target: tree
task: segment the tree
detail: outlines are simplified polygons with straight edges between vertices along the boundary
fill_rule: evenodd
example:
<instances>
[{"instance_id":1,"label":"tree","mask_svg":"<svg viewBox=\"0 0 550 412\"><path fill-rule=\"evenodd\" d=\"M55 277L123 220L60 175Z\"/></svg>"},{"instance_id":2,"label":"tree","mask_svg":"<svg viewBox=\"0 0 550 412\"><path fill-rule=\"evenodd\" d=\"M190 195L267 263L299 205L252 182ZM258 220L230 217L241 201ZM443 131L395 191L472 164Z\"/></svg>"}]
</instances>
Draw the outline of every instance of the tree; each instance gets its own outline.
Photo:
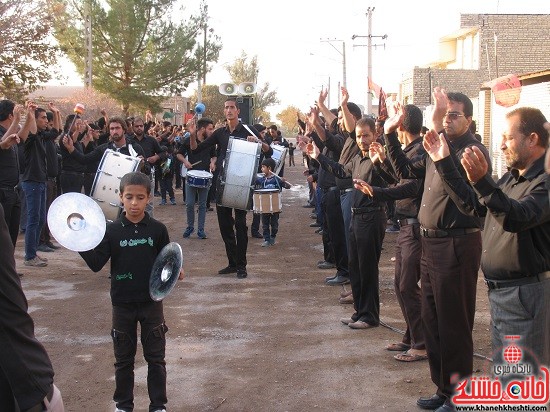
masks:
<instances>
[{"instance_id":1,"label":"tree","mask_svg":"<svg viewBox=\"0 0 550 412\"><path fill-rule=\"evenodd\" d=\"M206 26L208 18L207 6L203 3L198 15L191 15L188 20L175 23L171 21L175 0L86 0L93 20L91 36L93 52L92 67L94 88L119 101L126 115L132 105L135 109L151 108L155 111L160 109L159 102L167 96L182 93L191 82L195 80L204 59L204 45L199 45L196 39L202 36L202 31ZM82 23L86 14L82 3L77 0L48 0L55 2L55 35L63 50L75 65L79 73L84 74L85 66L85 29ZM207 61L216 61L221 47L219 39L211 30L207 30L206 57Z\"/></svg>"},{"instance_id":2,"label":"tree","mask_svg":"<svg viewBox=\"0 0 550 412\"><path fill-rule=\"evenodd\" d=\"M257 82L259 71L257 56L252 57L250 61L248 61L248 56L243 50L240 57L235 60L233 64L225 66L231 78L231 82L237 85L244 82L258 83ZM256 122L261 118L263 122L269 121L269 115L266 111L267 107L278 104L279 102L276 91L269 91L269 82L267 82L261 87L257 86L257 90L254 97L254 111L253 116Z\"/></svg>"},{"instance_id":3,"label":"tree","mask_svg":"<svg viewBox=\"0 0 550 412\"><path fill-rule=\"evenodd\" d=\"M0 96L18 101L22 100L27 94L37 89L39 85L51 79L53 72L49 69L57 61L57 48L50 44L51 21L53 17L46 10L44 0L39 0L31 2L22 2L18 0L1 0L0 5Z\"/></svg>"},{"instance_id":4,"label":"tree","mask_svg":"<svg viewBox=\"0 0 550 412\"><path fill-rule=\"evenodd\" d=\"M204 103L206 110L203 116L212 119L214 123L225 120L224 113L224 103L227 97L219 93L219 87L216 85L206 85L201 88L202 94L202 103ZM193 103L193 107L198 101L197 97L197 93L195 92L191 99Z\"/></svg>"},{"instance_id":5,"label":"tree","mask_svg":"<svg viewBox=\"0 0 550 412\"><path fill-rule=\"evenodd\" d=\"M283 130L283 134L293 134L298 131L297 118L297 113L300 113L302 119L304 116L299 109L292 105L287 107L282 111L276 115L277 120L279 121Z\"/></svg>"}]
</instances>

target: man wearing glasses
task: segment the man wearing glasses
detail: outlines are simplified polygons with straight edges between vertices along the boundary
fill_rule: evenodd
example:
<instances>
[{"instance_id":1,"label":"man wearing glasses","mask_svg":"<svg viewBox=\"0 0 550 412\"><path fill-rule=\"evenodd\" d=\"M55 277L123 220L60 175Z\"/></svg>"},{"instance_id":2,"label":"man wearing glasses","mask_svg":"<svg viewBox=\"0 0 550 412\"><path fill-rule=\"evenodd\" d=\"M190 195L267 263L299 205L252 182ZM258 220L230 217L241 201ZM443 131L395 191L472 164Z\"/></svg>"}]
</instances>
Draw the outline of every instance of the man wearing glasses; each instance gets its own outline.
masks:
<instances>
[{"instance_id":1,"label":"man wearing glasses","mask_svg":"<svg viewBox=\"0 0 550 412\"><path fill-rule=\"evenodd\" d=\"M456 383L453 377L461 378L471 376L473 368L473 343L472 334L475 310L477 279L481 256L481 218L472 205L476 204L477 195L466 179L466 174L459 160L467 148L478 147L490 166L488 150L469 131L473 113L472 101L462 93L447 93L438 87L434 91L435 108L432 116L433 128L427 134L435 134L440 130L449 143L452 161L460 173L452 176L447 162L436 161L427 155L411 160L405 156L396 134L385 130L389 154L400 178L424 178L425 182L418 217L421 227L422 255L421 266L422 308L422 321L432 380L437 387L437 391L432 397L419 399L416 404L424 409L436 409L440 412L455 410L450 400Z\"/></svg>"}]
</instances>

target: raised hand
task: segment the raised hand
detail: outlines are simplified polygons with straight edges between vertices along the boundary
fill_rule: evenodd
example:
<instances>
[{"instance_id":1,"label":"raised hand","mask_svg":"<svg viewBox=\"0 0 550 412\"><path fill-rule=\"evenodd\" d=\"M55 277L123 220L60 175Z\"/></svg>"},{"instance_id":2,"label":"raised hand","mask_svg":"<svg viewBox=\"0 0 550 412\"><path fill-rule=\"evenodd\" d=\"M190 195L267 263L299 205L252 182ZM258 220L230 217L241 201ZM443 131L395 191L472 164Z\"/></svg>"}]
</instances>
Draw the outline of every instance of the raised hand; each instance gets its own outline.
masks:
<instances>
[{"instance_id":1,"label":"raised hand","mask_svg":"<svg viewBox=\"0 0 550 412\"><path fill-rule=\"evenodd\" d=\"M328 89L324 89L322 86L317 102L320 105L325 106L325 102L328 95Z\"/></svg>"},{"instance_id":2,"label":"raised hand","mask_svg":"<svg viewBox=\"0 0 550 412\"><path fill-rule=\"evenodd\" d=\"M59 110L55 105L53 102L49 102L48 105L49 108L52 113L58 113L59 111Z\"/></svg>"},{"instance_id":3,"label":"raised hand","mask_svg":"<svg viewBox=\"0 0 550 412\"><path fill-rule=\"evenodd\" d=\"M384 147L379 143L378 142L374 142L370 144L369 149L369 157L373 163L381 163L385 160L386 156Z\"/></svg>"},{"instance_id":4,"label":"raised hand","mask_svg":"<svg viewBox=\"0 0 550 412\"><path fill-rule=\"evenodd\" d=\"M395 114L387 119L384 124L384 133L389 134L393 132L398 129L398 127L402 124L404 117L404 110L402 104L398 102L394 105Z\"/></svg>"},{"instance_id":5,"label":"raised hand","mask_svg":"<svg viewBox=\"0 0 550 412\"><path fill-rule=\"evenodd\" d=\"M438 134L435 130L431 129L425 135L423 141L423 145L426 151L434 162L441 160L450 155L449 147L445 138L443 134Z\"/></svg>"},{"instance_id":6,"label":"raised hand","mask_svg":"<svg viewBox=\"0 0 550 412\"><path fill-rule=\"evenodd\" d=\"M307 145L307 153L311 158L316 159L317 159L320 153L320 151L316 144L312 142Z\"/></svg>"},{"instance_id":7,"label":"raised hand","mask_svg":"<svg viewBox=\"0 0 550 412\"><path fill-rule=\"evenodd\" d=\"M443 120L445 115L447 111L447 107L449 100L447 96L446 90L440 87L435 87L433 92L434 106L432 114L433 129L438 130L442 130L443 126Z\"/></svg>"},{"instance_id":8,"label":"raised hand","mask_svg":"<svg viewBox=\"0 0 550 412\"><path fill-rule=\"evenodd\" d=\"M340 106L346 106L348 102L349 98L349 94L347 88L343 87L341 87L341 97Z\"/></svg>"},{"instance_id":9,"label":"raised hand","mask_svg":"<svg viewBox=\"0 0 550 412\"><path fill-rule=\"evenodd\" d=\"M471 148L466 148L462 156L461 163L465 170L467 175L468 180L473 183L476 183L488 173L488 164L485 157L479 148L475 146L469 147Z\"/></svg>"},{"instance_id":10,"label":"raised hand","mask_svg":"<svg viewBox=\"0 0 550 412\"><path fill-rule=\"evenodd\" d=\"M374 193L371 185L368 184L368 183L361 179L353 179L353 181L355 189L359 190L366 195L372 197Z\"/></svg>"}]
</instances>

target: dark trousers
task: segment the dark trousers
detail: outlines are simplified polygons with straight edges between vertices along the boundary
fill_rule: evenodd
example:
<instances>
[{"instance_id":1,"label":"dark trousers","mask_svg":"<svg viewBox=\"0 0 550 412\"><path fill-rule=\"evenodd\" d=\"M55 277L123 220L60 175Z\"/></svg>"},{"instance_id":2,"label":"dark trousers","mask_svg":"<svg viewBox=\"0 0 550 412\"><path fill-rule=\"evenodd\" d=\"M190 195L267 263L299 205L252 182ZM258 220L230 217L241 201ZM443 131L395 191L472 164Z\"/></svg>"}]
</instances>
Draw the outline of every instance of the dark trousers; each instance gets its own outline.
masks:
<instances>
[{"instance_id":1,"label":"dark trousers","mask_svg":"<svg viewBox=\"0 0 550 412\"><path fill-rule=\"evenodd\" d=\"M425 349L424 337L421 319L421 290L419 285L420 275L420 264L422 252L422 248L420 236L420 224L416 223L401 227L397 240L395 251L395 274L394 285L397 299L402 311L407 327L405 334L403 338L403 343L410 344L413 349Z\"/></svg>"},{"instance_id":2,"label":"dark trousers","mask_svg":"<svg viewBox=\"0 0 550 412\"><path fill-rule=\"evenodd\" d=\"M330 241L330 245L334 259L334 263L337 269L339 275L348 276L348 255L346 238L346 234L340 200L340 190L330 190L332 191L325 192L323 200L324 204L324 220L325 224L323 229L327 228Z\"/></svg>"},{"instance_id":3,"label":"dark trousers","mask_svg":"<svg viewBox=\"0 0 550 412\"><path fill-rule=\"evenodd\" d=\"M261 214L263 233L264 240L268 241L275 238L278 232L279 220L279 213L275 213L269 214Z\"/></svg>"},{"instance_id":4,"label":"dark trousers","mask_svg":"<svg viewBox=\"0 0 550 412\"><path fill-rule=\"evenodd\" d=\"M385 226L386 216L383 210L353 215L349 240L349 273L354 303L355 313L351 316L354 321L360 320L374 326L378 326L380 309L379 292L379 270L378 265L382 248L382 244L385 234Z\"/></svg>"},{"instance_id":5,"label":"dark trousers","mask_svg":"<svg viewBox=\"0 0 550 412\"><path fill-rule=\"evenodd\" d=\"M295 166L295 164L294 155L290 155L289 158L289 166Z\"/></svg>"},{"instance_id":6,"label":"dark trousers","mask_svg":"<svg viewBox=\"0 0 550 412\"><path fill-rule=\"evenodd\" d=\"M261 217L261 214L255 213L254 212L251 227L251 234L259 233L259 229Z\"/></svg>"},{"instance_id":7,"label":"dark trousers","mask_svg":"<svg viewBox=\"0 0 550 412\"><path fill-rule=\"evenodd\" d=\"M174 192L172 185L173 177L172 175L168 175L161 178L159 184L160 182L161 195L161 199L166 199L166 198L167 193L170 199L175 199Z\"/></svg>"},{"instance_id":8,"label":"dark trousers","mask_svg":"<svg viewBox=\"0 0 550 412\"><path fill-rule=\"evenodd\" d=\"M81 193L82 189L84 180L84 173L78 173L68 172L62 171L60 175L60 182L63 193L74 193L72 192Z\"/></svg>"},{"instance_id":9,"label":"dark trousers","mask_svg":"<svg viewBox=\"0 0 550 412\"><path fill-rule=\"evenodd\" d=\"M210 186L209 193L207 199L207 208L210 207L211 202L212 203L216 203L217 184L213 184ZM211 173L213 174L213 178L212 181L217 183L219 174L218 169Z\"/></svg>"},{"instance_id":10,"label":"dark trousers","mask_svg":"<svg viewBox=\"0 0 550 412\"><path fill-rule=\"evenodd\" d=\"M166 387L166 373L165 352L166 340L165 335L168 329L165 325L162 302L141 302L117 305L113 305L113 327L111 333L113 339L115 360L115 390L113 399L116 403L117 408L125 410L133 410L134 364L137 346L137 325L139 321L141 329L141 340L144 357L148 365L147 384L150 401L150 411L164 408L167 402Z\"/></svg>"},{"instance_id":11,"label":"dark trousers","mask_svg":"<svg viewBox=\"0 0 550 412\"><path fill-rule=\"evenodd\" d=\"M0 411L16 411L16 403L21 410L28 409L40 403L51 388L54 372L46 350L35 338L33 321L28 312L28 304L15 268L14 249L5 220L3 209L0 205L0 263L0 318Z\"/></svg>"},{"instance_id":12,"label":"dark trousers","mask_svg":"<svg viewBox=\"0 0 550 412\"><path fill-rule=\"evenodd\" d=\"M57 196L57 186L56 179L47 178L46 187L46 215L50 206L54 200ZM51 241L51 236L47 220L43 227L40 237L40 245Z\"/></svg>"},{"instance_id":13,"label":"dark trousers","mask_svg":"<svg viewBox=\"0 0 550 412\"><path fill-rule=\"evenodd\" d=\"M14 188L10 189L0 189L0 203L4 210L4 214L10 237L14 246L16 245L19 229L21 210L21 203L19 195Z\"/></svg>"},{"instance_id":14,"label":"dark trousers","mask_svg":"<svg viewBox=\"0 0 550 412\"><path fill-rule=\"evenodd\" d=\"M90 196L92 187L96 176L96 173L85 172L84 177L83 184L84 190L84 194L88 196Z\"/></svg>"},{"instance_id":15,"label":"dark trousers","mask_svg":"<svg viewBox=\"0 0 550 412\"><path fill-rule=\"evenodd\" d=\"M217 216L221 235L225 245L229 266L245 269L248 262L246 256L248 241L246 218L247 211L224 207L217 204Z\"/></svg>"},{"instance_id":16,"label":"dark trousers","mask_svg":"<svg viewBox=\"0 0 550 412\"><path fill-rule=\"evenodd\" d=\"M473 343L472 334L475 312L476 288L482 248L480 231L460 236L441 238L422 238L421 280L422 294L422 321L432 380L438 388L437 393L447 397L452 395L454 387L450 378L456 374L460 378L471 376L473 367Z\"/></svg>"}]
</instances>

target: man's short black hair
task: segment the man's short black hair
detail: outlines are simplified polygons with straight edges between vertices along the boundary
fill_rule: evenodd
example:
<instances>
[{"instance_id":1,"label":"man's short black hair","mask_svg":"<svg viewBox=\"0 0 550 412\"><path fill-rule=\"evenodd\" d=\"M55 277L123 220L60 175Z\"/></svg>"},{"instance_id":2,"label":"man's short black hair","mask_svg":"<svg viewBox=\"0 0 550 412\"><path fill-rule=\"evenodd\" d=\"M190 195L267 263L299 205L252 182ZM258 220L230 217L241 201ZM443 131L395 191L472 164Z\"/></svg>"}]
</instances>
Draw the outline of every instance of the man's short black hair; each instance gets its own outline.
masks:
<instances>
[{"instance_id":1,"label":"man's short black hair","mask_svg":"<svg viewBox=\"0 0 550 412\"><path fill-rule=\"evenodd\" d=\"M417 106L410 104L404 106L404 116L402 125L404 130L414 135L418 135L422 130L423 118L422 112Z\"/></svg>"},{"instance_id":2,"label":"man's short black hair","mask_svg":"<svg viewBox=\"0 0 550 412\"><path fill-rule=\"evenodd\" d=\"M469 97L462 93L452 92L447 94L448 99L453 102L462 103L464 107L463 112L464 110L464 115L467 117L472 117L473 115L473 106L472 102Z\"/></svg>"},{"instance_id":3,"label":"man's short black hair","mask_svg":"<svg viewBox=\"0 0 550 412\"><path fill-rule=\"evenodd\" d=\"M146 175L140 172L131 172L124 175L121 180L120 185L120 193L123 194L126 187L130 185L136 185L145 187L148 195L150 195L151 189L151 183L150 178Z\"/></svg>"},{"instance_id":4,"label":"man's short black hair","mask_svg":"<svg viewBox=\"0 0 550 412\"><path fill-rule=\"evenodd\" d=\"M6 100L0 100L0 121L4 121L8 119L10 115L13 115L13 111L15 106L15 104L13 101L5 99Z\"/></svg>"},{"instance_id":5,"label":"man's short black hair","mask_svg":"<svg viewBox=\"0 0 550 412\"><path fill-rule=\"evenodd\" d=\"M266 158L262 161L262 165L267 167L272 171L274 171L276 164L275 160L271 158Z\"/></svg>"},{"instance_id":6,"label":"man's short black hair","mask_svg":"<svg viewBox=\"0 0 550 412\"><path fill-rule=\"evenodd\" d=\"M211 124L213 125L214 123L212 119L204 117L203 117L197 121L197 130L203 128L204 128Z\"/></svg>"}]
</instances>

